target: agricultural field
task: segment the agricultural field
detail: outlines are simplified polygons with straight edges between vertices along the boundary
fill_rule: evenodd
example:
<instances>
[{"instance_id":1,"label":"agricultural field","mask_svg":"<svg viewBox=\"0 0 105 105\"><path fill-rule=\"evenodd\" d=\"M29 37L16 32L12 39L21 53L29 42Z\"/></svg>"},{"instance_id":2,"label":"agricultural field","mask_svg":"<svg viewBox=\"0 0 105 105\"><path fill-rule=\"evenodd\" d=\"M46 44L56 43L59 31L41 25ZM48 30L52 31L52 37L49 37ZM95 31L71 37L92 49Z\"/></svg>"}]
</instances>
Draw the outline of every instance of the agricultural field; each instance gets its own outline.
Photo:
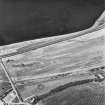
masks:
<instances>
[{"instance_id":1,"label":"agricultural field","mask_svg":"<svg viewBox=\"0 0 105 105\"><path fill-rule=\"evenodd\" d=\"M100 67L104 67L105 63L105 57L104 53L105 43L105 28L99 29L94 28L96 29L94 31L90 31L84 35L78 34L67 35L58 37L48 38L41 39L24 42L2 47L0 47L0 52L1 50L0 56L1 60L0 71L0 76L1 86L0 88L5 88L11 86L8 82L8 80L5 75L3 71L3 70L7 71L13 82L23 99L23 100L27 100L29 98L33 96L38 96L40 97L47 93L51 94L41 99L40 103L44 105L104 105L105 101L104 102L105 96L105 87L104 83L105 76L101 75L101 77L103 81L94 81L99 77L100 79L100 75L97 77L95 73L90 72L90 70L96 68ZM103 70L98 70L98 74L101 71ZM58 92L56 94L56 91L60 91ZM82 34L84 34L83 31Z\"/></svg>"},{"instance_id":2,"label":"agricultural field","mask_svg":"<svg viewBox=\"0 0 105 105\"><path fill-rule=\"evenodd\" d=\"M67 72L76 72L80 71L82 72L87 71L92 68L104 65L104 45L104 34L99 31L97 32L101 34L100 35L95 33L94 32L87 35L81 36L76 38L70 39L54 44L44 47L35 50L31 50L27 52L8 57L2 59L5 66L11 77L15 83L23 81L23 84L20 86L18 86L19 90L24 98L28 97L34 94L38 95L49 91L50 89L60 85L61 83L64 84L67 82L67 83L73 79L69 80L68 78L64 78L66 79L62 81L59 80L50 82L51 81L46 82L45 90L42 89L41 92L38 88L39 84L37 83L38 78L42 78L43 81L46 79L44 78L49 76ZM36 47L35 42L33 42L33 44L26 46L22 48L17 48L17 51L23 51L29 48L29 49L32 47ZM73 81L78 80L79 77L77 75L77 79L76 79L76 76ZM25 83L28 85L24 85L24 81L28 81ZM31 82L32 85L30 85L30 80ZM42 42L45 43L47 42Z\"/></svg>"},{"instance_id":3,"label":"agricultural field","mask_svg":"<svg viewBox=\"0 0 105 105\"><path fill-rule=\"evenodd\" d=\"M37 105L105 105L105 86L104 88L95 83L95 84L93 83L89 83L91 84L87 84L79 86L71 87L67 89L65 89L65 90L54 95L48 97L39 102L39 104Z\"/></svg>"},{"instance_id":4,"label":"agricultural field","mask_svg":"<svg viewBox=\"0 0 105 105\"><path fill-rule=\"evenodd\" d=\"M104 60L103 55L104 57L104 50L103 52L104 46L104 36L100 36L92 39L90 38L77 38L72 40L68 40L55 44L41 48L40 48L36 50L32 50L28 52L21 54L16 55L11 57L4 58L3 61L10 74L16 81L26 79L35 79L35 78L54 73L58 73L76 70L84 70L96 67L104 64ZM94 32L93 35L94 37ZM91 34L90 35L91 37ZM24 51L24 48L23 49Z\"/></svg>"}]
</instances>

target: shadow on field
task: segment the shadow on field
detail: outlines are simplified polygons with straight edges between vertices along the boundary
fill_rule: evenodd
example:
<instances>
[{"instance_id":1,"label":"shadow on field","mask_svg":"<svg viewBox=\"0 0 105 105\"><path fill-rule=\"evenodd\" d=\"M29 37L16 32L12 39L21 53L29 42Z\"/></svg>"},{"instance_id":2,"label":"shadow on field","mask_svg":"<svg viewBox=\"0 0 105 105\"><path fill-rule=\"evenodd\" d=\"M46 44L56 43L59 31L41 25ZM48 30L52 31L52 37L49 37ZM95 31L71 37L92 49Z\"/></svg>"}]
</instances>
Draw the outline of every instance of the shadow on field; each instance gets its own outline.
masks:
<instances>
[{"instance_id":1,"label":"shadow on field","mask_svg":"<svg viewBox=\"0 0 105 105\"><path fill-rule=\"evenodd\" d=\"M84 86L80 86L82 87L76 86L78 87L74 87L66 89L62 92L58 93L43 100L42 101L43 105L105 105L105 100L104 102L105 96L104 92L103 94L104 89L102 92L101 88L96 89L98 90L94 89Z\"/></svg>"},{"instance_id":2,"label":"shadow on field","mask_svg":"<svg viewBox=\"0 0 105 105\"><path fill-rule=\"evenodd\" d=\"M17 42L28 40L45 37L70 33L88 28L92 25L102 12L104 8L104 0L0 0L0 45L8 44L12 43Z\"/></svg>"}]
</instances>

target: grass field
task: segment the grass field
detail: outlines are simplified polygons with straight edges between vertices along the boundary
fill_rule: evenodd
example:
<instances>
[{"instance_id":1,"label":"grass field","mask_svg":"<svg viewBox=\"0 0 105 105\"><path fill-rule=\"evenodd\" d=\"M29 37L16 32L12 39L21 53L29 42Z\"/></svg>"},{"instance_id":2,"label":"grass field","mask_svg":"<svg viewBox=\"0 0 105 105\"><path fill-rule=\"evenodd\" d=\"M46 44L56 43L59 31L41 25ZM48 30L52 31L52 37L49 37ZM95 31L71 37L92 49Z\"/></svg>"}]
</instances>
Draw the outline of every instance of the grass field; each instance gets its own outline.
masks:
<instances>
[{"instance_id":1,"label":"grass field","mask_svg":"<svg viewBox=\"0 0 105 105\"><path fill-rule=\"evenodd\" d=\"M79 86L66 89L65 90L61 92L51 96L43 100L42 101L43 104L41 105L104 105L105 103L105 90L101 87L97 85L96 84L95 86L98 86L96 87L98 88L93 88L94 84L92 84L90 85L88 84L86 85L87 84ZM90 86L92 86L93 85L93 86L93 87Z\"/></svg>"}]
</instances>

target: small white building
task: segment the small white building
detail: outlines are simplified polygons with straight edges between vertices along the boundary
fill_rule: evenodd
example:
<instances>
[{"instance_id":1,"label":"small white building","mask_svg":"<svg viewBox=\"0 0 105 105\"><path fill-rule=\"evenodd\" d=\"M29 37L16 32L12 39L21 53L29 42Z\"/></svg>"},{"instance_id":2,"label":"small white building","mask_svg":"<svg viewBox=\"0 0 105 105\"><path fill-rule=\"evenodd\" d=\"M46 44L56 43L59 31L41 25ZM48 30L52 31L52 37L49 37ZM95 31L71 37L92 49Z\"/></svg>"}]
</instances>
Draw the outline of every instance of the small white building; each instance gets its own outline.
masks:
<instances>
[{"instance_id":1,"label":"small white building","mask_svg":"<svg viewBox=\"0 0 105 105\"><path fill-rule=\"evenodd\" d=\"M3 100L7 103L11 103L16 97L16 96L15 92L11 91ZM1 104L0 103L0 105L1 105Z\"/></svg>"}]
</instances>

